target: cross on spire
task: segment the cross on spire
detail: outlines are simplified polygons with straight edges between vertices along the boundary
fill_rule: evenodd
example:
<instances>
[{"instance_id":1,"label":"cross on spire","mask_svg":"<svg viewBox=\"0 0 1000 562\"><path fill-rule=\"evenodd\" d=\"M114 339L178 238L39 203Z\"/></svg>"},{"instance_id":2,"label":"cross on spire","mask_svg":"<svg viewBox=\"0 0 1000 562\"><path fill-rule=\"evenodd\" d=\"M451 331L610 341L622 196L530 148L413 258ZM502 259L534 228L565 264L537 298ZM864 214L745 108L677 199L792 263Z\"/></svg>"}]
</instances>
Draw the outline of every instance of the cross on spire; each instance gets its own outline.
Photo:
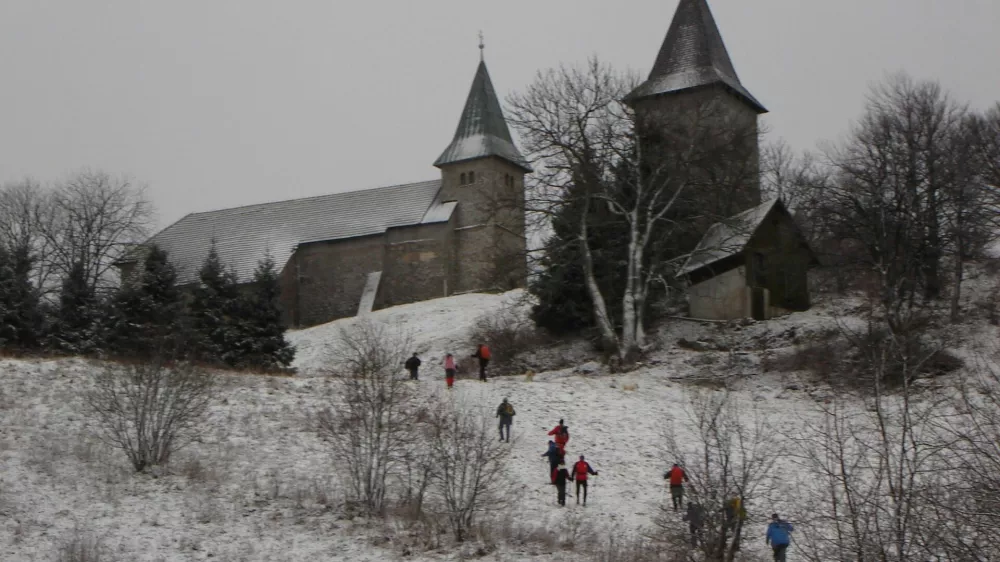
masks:
<instances>
[{"instance_id":1,"label":"cross on spire","mask_svg":"<svg viewBox=\"0 0 1000 562\"><path fill-rule=\"evenodd\" d=\"M484 51L485 47L484 40L484 35L482 31L480 29L479 34L479 43L480 55L481 61L484 61Z\"/></svg>"}]
</instances>

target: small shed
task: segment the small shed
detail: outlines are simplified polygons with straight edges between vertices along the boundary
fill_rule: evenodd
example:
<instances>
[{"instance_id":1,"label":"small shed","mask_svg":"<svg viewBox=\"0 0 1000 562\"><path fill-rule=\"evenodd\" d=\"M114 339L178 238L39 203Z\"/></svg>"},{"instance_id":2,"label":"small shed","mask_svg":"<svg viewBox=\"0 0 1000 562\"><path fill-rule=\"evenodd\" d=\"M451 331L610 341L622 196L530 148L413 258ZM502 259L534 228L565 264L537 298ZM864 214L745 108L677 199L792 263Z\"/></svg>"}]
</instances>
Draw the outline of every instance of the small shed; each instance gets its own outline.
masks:
<instances>
[{"instance_id":1,"label":"small shed","mask_svg":"<svg viewBox=\"0 0 1000 562\"><path fill-rule=\"evenodd\" d=\"M688 291L689 315L694 319L729 320L747 317L764 320L794 311L807 310L810 305L807 274L809 267L819 264L817 259L783 202L779 199L774 199L711 226L677 275L681 278L687 278L690 284Z\"/></svg>"}]
</instances>

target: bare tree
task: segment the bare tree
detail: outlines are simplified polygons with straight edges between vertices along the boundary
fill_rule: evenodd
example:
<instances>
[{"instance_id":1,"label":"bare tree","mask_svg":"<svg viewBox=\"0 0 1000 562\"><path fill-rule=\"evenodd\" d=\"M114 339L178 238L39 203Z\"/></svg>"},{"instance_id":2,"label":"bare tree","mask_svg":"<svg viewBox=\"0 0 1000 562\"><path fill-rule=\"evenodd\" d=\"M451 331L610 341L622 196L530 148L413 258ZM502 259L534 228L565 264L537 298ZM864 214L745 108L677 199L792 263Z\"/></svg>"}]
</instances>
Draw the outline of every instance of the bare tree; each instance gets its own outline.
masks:
<instances>
[{"instance_id":1,"label":"bare tree","mask_svg":"<svg viewBox=\"0 0 1000 562\"><path fill-rule=\"evenodd\" d=\"M678 113L668 130L638 122L632 109L623 101L637 83L635 76L617 73L594 58L583 68L559 68L540 73L524 93L509 98L510 120L519 131L526 150L532 155L536 171L528 208L544 216L573 216L581 250L584 281L604 347L626 363L632 362L645 345L645 310L652 285L667 278L683 257L676 254L666 260L660 246L668 246L683 233L707 227L708 207L690 204L697 199L726 190L717 185L738 183L751 167L748 162L741 174L730 177L716 169L732 155L741 135L757 133L755 128L733 126L726 117L729 113L719 99L709 98ZM627 229L627 243L618 257L623 285L621 296L605 294L595 276L595 257L591 249L590 223L600 216L619 221ZM621 318L613 318L609 311L608 298L621 297ZM696 196L694 186L713 186Z\"/></svg>"},{"instance_id":2,"label":"bare tree","mask_svg":"<svg viewBox=\"0 0 1000 562\"><path fill-rule=\"evenodd\" d=\"M336 462L340 463L354 497L371 514L383 513L388 498L390 477L400 473L417 437L417 430L412 423L416 414L414 395L406 379L399 376L401 367L411 348L409 336L385 325L369 321L362 321L348 328L343 328L336 343L329 353L329 360L335 367L331 374L341 382L338 394L330 396L331 405L318 414L318 430L330 444Z\"/></svg>"},{"instance_id":3,"label":"bare tree","mask_svg":"<svg viewBox=\"0 0 1000 562\"><path fill-rule=\"evenodd\" d=\"M127 177L115 178L102 171L84 171L55 187L49 196L47 205L40 209L37 219L49 250L47 267L65 278L76 264L82 264L88 284L95 291L107 287L112 281L111 271L116 261L123 257L132 244L140 242L145 237L152 215L152 208L145 196L144 188Z\"/></svg>"},{"instance_id":4,"label":"bare tree","mask_svg":"<svg viewBox=\"0 0 1000 562\"><path fill-rule=\"evenodd\" d=\"M970 212L986 203L980 198L989 192L971 186L978 174L970 173L971 152L967 129L969 122L967 107L954 102L938 83L915 81L905 75L895 75L874 88L869 96L865 114L855 127L848 141L829 154L835 173L825 210L835 223L835 236L851 242L858 250L853 257L859 264L875 273L886 300L902 307L920 306L918 299L930 300L940 297L946 282L943 265L948 257L957 258L955 282L960 285L961 258L969 252L969 233L977 231L975 223L988 215ZM905 298L894 298L892 292Z\"/></svg>"},{"instance_id":5,"label":"bare tree","mask_svg":"<svg viewBox=\"0 0 1000 562\"><path fill-rule=\"evenodd\" d=\"M123 364L110 364L96 374L94 389L87 394L87 404L99 427L101 438L111 445L124 451L136 472L167 463L174 452L196 439L201 434L205 417L214 398L216 386L212 375L188 363L174 363L159 358L147 363Z\"/></svg>"},{"instance_id":6,"label":"bare tree","mask_svg":"<svg viewBox=\"0 0 1000 562\"><path fill-rule=\"evenodd\" d=\"M761 503L769 500L777 480L774 473L776 459L783 455L783 450L764 414L728 391L701 391L692 393L689 397L684 419L668 418L665 435L664 459L668 462L679 462L690 477L688 488L689 501L700 505L704 512L704 537L697 546L707 560L731 562L741 547L743 514L726 510L737 497L741 506L751 502ZM657 526L668 536L670 528L676 525L672 517L662 516L657 519Z\"/></svg>"},{"instance_id":7,"label":"bare tree","mask_svg":"<svg viewBox=\"0 0 1000 562\"><path fill-rule=\"evenodd\" d=\"M434 489L440 499L456 540L460 542L466 539L478 515L498 509L504 505L503 491L508 485L505 472L511 445L496 441L494 422L485 410L454 403L444 403L435 408L429 423L428 446L432 460Z\"/></svg>"},{"instance_id":8,"label":"bare tree","mask_svg":"<svg viewBox=\"0 0 1000 562\"><path fill-rule=\"evenodd\" d=\"M38 182L29 179L0 186L0 240L11 254L19 254L25 256L31 265L32 273L31 277L33 285L39 290L44 292L54 289L51 269L48 265L52 254L51 241L45 236L46 226L41 220L44 215L49 202L47 194Z\"/></svg>"}]
</instances>

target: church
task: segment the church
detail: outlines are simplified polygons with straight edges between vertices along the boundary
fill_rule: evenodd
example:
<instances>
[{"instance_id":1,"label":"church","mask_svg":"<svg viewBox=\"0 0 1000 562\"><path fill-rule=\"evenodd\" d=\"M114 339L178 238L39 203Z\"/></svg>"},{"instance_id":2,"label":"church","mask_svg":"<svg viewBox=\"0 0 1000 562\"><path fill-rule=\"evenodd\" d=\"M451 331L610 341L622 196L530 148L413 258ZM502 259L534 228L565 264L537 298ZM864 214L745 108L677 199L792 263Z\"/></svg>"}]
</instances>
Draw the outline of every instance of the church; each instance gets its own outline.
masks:
<instances>
[{"instance_id":1,"label":"church","mask_svg":"<svg viewBox=\"0 0 1000 562\"><path fill-rule=\"evenodd\" d=\"M441 175L435 180L190 214L148 239L167 251L177 270L180 285L197 283L200 267L214 244L222 262L233 269L240 282L248 282L258 262L269 254L280 271L281 303L289 327L306 327L391 306L470 292L502 291L525 286L527 280L524 181L532 169L514 143L485 63L481 58L453 138L434 163ZM641 138L655 138L648 132L671 127L686 113L708 100L725 108L726 120L752 129L753 135L739 147L752 165L742 167L738 193L719 198L723 217L760 203L757 116L766 111L738 79L706 0L681 0L649 78L625 100L635 109ZM120 265L125 277L136 264L126 261Z\"/></svg>"}]
</instances>

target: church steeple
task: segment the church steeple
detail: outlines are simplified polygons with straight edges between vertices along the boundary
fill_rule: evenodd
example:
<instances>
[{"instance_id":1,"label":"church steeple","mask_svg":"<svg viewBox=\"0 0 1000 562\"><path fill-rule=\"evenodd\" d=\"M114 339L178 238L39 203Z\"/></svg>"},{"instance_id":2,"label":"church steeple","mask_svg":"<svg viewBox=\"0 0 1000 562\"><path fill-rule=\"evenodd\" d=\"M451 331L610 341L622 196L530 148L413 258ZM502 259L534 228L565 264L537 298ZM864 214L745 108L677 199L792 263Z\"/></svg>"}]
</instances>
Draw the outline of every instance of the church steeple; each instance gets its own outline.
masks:
<instances>
[{"instance_id":1,"label":"church steeple","mask_svg":"<svg viewBox=\"0 0 1000 562\"><path fill-rule=\"evenodd\" d=\"M514 144L485 63L482 56L468 97L452 142L434 163L438 168L452 164L493 156L503 159L528 172L532 171ZM483 46L481 41L480 50Z\"/></svg>"},{"instance_id":2,"label":"church steeple","mask_svg":"<svg viewBox=\"0 0 1000 562\"><path fill-rule=\"evenodd\" d=\"M680 0L676 12L648 79L627 97L630 102L649 97L680 92L710 85L723 85L758 113L767 113L765 107L744 88L738 77L706 0Z\"/></svg>"}]
</instances>

